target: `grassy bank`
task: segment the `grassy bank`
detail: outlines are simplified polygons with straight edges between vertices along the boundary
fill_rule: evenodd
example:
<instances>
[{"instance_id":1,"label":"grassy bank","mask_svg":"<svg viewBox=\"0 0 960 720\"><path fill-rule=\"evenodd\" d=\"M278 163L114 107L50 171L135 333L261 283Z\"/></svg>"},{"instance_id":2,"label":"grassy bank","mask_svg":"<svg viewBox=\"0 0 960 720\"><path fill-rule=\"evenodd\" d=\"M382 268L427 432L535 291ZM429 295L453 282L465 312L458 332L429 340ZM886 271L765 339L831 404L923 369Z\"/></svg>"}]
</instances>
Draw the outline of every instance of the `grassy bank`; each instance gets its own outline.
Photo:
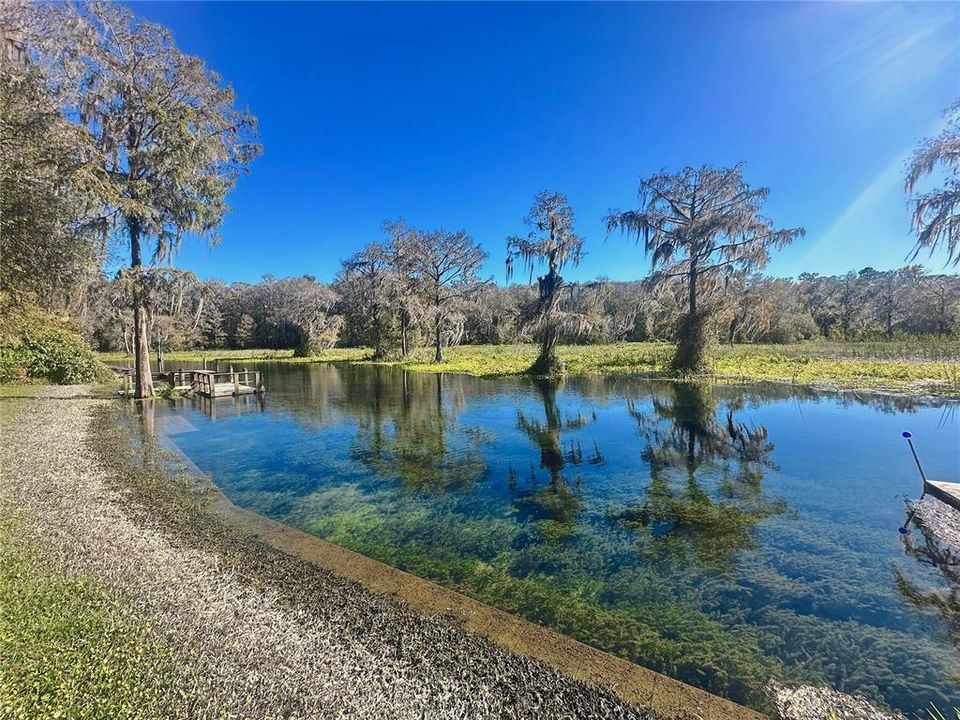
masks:
<instances>
[{"instance_id":1,"label":"grassy bank","mask_svg":"<svg viewBox=\"0 0 960 720\"><path fill-rule=\"evenodd\" d=\"M173 651L147 628L130 618L98 581L58 571L47 555L35 549L19 547L14 538L22 534L23 528L6 516L0 522L0 625L0 716L19 718L163 718L186 714L176 682L177 668Z\"/></svg>"},{"instance_id":2,"label":"grassy bank","mask_svg":"<svg viewBox=\"0 0 960 720\"><path fill-rule=\"evenodd\" d=\"M60 565L61 553L50 546L50 534L38 530L35 518L18 503L0 503L0 718L155 718L184 717L189 711L174 652L128 605L128 599L111 584L86 573L72 571ZM0 423L12 423L28 398L43 396L43 389L36 386L7 386L0 386ZM1 468L6 475L9 468L5 459ZM5 489L8 478L0 482Z\"/></svg>"},{"instance_id":3,"label":"grassy bank","mask_svg":"<svg viewBox=\"0 0 960 720\"><path fill-rule=\"evenodd\" d=\"M792 345L740 345L715 347L710 355L715 378L747 381L774 381L842 389L864 389L960 397L960 340L928 339L905 341L849 343L843 342L815 342ZM419 372L457 372L480 376L514 375L524 373L536 358L537 348L533 345L468 345L447 349L447 361L440 364L432 363L432 349L420 348L407 360L384 363ZM560 352L570 374L625 374L666 375L673 346L665 343L618 343L614 344L561 346ZM369 362L369 350L339 347L311 358L294 358L290 350L194 351L167 354L168 362L199 362L205 359L226 362L273 360L288 362ZM101 359L108 363L129 361L123 354L102 354Z\"/></svg>"},{"instance_id":4,"label":"grassy bank","mask_svg":"<svg viewBox=\"0 0 960 720\"><path fill-rule=\"evenodd\" d=\"M165 360L169 365L179 362L198 363L204 360L225 363L257 360L281 361L295 363L307 363L319 361L359 361L369 357L370 351L364 348L335 348L311 357L294 357L293 349L248 349L232 350L228 349L172 351L165 354ZM124 352L102 352L97 354L101 361L108 365L121 365L132 364L133 356ZM155 362L155 356L151 354L151 363Z\"/></svg>"}]
</instances>

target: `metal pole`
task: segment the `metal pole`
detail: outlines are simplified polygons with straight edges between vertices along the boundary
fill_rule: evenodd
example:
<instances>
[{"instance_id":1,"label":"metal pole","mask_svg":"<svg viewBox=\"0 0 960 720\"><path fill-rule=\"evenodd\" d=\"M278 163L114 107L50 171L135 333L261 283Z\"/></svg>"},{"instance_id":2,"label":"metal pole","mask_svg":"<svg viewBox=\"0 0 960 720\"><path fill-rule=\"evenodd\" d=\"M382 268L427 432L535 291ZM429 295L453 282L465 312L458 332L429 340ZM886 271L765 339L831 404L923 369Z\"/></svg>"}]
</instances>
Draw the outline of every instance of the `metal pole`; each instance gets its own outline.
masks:
<instances>
[{"instance_id":1,"label":"metal pole","mask_svg":"<svg viewBox=\"0 0 960 720\"><path fill-rule=\"evenodd\" d=\"M926 491L927 479L918 455L912 441L912 433L905 431L901 434L907 441L916 464L920 473L923 483L921 495L917 502L923 499ZM906 535L909 531L909 525L915 515L916 509L910 511L903 525L899 529L899 533Z\"/></svg>"},{"instance_id":2,"label":"metal pole","mask_svg":"<svg viewBox=\"0 0 960 720\"><path fill-rule=\"evenodd\" d=\"M912 441L912 435L909 431L905 431L901 434L907 441L923 481L926 485L927 480L922 465Z\"/></svg>"}]
</instances>

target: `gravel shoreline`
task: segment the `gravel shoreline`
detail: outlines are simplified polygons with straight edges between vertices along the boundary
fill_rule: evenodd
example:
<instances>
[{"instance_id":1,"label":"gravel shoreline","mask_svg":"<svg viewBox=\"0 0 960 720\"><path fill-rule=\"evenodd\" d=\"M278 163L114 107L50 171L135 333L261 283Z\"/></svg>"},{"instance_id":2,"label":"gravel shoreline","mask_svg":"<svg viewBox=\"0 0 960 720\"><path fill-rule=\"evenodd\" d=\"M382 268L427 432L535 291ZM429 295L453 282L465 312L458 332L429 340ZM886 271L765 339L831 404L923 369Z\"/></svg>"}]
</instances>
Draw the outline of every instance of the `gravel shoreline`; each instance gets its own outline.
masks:
<instances>
[{"instance_id":1,"label":"gravel shoreline","mask_svg":"<svg viewBox=\"0 0 960 720\"><path fill-rule=\"evenodd\" d=\"M319 718L373 717L380 718L656 718L651 711L624 703L615 694L560 675L542 663L510 653L440 617L426 617L399 603L264 545L248 535L219 526L188 497L172 503L154 499L146 488L158 475L150 460L155 450L144 444L140 469L103 460L111 442L129 447L127 437L104 438L113 401L91 397L83 387L47 387L34 398L2 398L3 403L17 403L15 412L3 412L0 422L5 448L0 484L0 511L16 516L24 529L16 541L41 553L64 572L98 581L117 601L118 608L176 649L179 667L178 692L190 696L177 706L182 717Z\"/></svg>"}]
</instances>

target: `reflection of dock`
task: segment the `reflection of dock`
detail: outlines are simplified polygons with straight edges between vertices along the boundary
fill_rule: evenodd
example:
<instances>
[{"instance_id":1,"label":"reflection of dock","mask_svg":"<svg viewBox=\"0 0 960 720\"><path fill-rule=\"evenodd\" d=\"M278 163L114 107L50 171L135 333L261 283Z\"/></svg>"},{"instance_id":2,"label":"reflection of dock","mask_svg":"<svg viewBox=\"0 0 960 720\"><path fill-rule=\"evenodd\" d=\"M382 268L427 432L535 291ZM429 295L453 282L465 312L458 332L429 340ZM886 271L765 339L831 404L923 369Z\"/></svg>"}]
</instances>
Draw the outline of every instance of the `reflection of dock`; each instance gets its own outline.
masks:
<instances>
[{"instance_id":1,"label":"reflection of dock","mask_svg":"<svg viewBox=\"0 0 960 720\"><path fill-rule=\"evenodd\" d=\"M954 483L926 480L924 484L925 486L925 492L933 496L956 509L960 511L960 483Z\"/></svg>"},{"instance_id":2,"label":"reflection of dock","mask_svg":"<svg viewBox=\"0 0 960 720\"><path fill-rule=\"evenodd\" d=\"M236 416L247 413L263 412L265 407L265 397L263 393L248 393L239 395L212 397L195 393L192 400L194 407L199 409L210 418L215 421L225 417Z\"/></svg>"}]
</instances>

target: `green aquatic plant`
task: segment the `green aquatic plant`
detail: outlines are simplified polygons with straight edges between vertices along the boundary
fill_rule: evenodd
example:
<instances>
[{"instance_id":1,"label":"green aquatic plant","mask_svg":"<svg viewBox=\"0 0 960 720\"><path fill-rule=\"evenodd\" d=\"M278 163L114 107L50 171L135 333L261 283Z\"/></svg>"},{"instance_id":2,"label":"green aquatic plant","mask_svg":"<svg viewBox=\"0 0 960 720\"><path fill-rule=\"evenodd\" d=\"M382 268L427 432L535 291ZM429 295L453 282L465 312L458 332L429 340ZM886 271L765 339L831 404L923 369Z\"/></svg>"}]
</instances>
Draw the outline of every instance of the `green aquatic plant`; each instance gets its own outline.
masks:
<instances>
[{"instance_id":1,"label":"green aquatic plant","mask_svg":"<svg viewBox=\"0 0 960 720\"><path fill-rule=\"evenodd\" d=\"M798 399L808 404L859 400L828 400L805 388L713 386L706 388L614 378L568 378L563 385L538 385L526 379L497 381L399 372L391 367L323 366L289 368L291 389L268 396L276 429L269 445L262 442L264 422L213 424L209 433L184 433L184 448L202 458L233 500L334 542L554 628L616 654L763 708L758 683L771 675L792 682L827 683L902 708L917 708L932 699L944 706L954 700L945 681L958 656L930 631L930 613L905 604L878 558L878 528L867 524L825 521L809 483L792 485L790 443L777 456L789 470L776 476L776 487L798 512L792 512L766 489L774 466L772 433L743 417L768 402ZM443 446L445 458L472 446L487 460L487 471L474 482L461 485L410 482L424 463L431 478L434 449ZM420 422L434 421L443 416L442 428L421 429ZM495 407L490 415L477 415L476 407ZM410 471L397 472L394 463L410 463Z\"/></svg>"},{"instance_id":2,"label":"green aquatic plant","mask_svg":"<svg viewBox=\"0 0 960 720\"><path fill-rule=\"evenodd\" d=\"M397 477L410 489L440 492L455 489L467 489L486 472L486 463L478 449L484 438L476 433L457 433L455 417L445 406L443 390L444 376L412 376L383 369L377 371L373 381L363 394L348 393L342 407L358 420L360 430L353 444L353 456L379 474ZM402 402L391 402L399 396Z\"/></svg>"},{"instance_id":3,"label":"green aquatic plant","mask_svg":"<svg viewBox=\"0 0 960 720\"><path fill-rule=\"evenodd\" d=\"M931 705L930 707L924 709L926 715L929 720L951 720L936 705ZM960 708L955 707L953 710L952 715L955 720L960 720Z\"/></svg>"},{"instance_id":4,"label":"green aquatic plant","mask_svg":"<svg viewBox=\"0 0 960 720\"><path fill-rule=\"evenodd\" d=\"M902 533L900 538L907 555L921 563L928 564L936 568L947 584L941 588L924 588L909 578L902 568L894 568L894 579L898 590L903 598L914 607L923 610L932 610L942 618L947 637L956 647L960 648L960 553L922 522L916 522L923 541L918 542L912 533Z\"/></svg>"},{"instance_id":5,"label":"green aquatic plant","mask_svg":"<svg viewBox=\"0 0 960 720\"><path fill-rule=\"evenodd\" d=\"M539 467L547 471L549 479L545 486L539 486L535 470L531 464L529 488L518 492L513 490L514 504L523 517L555 521L550 536L556 540L561 537L560 527L565 527L569 533L582 507L582 501L575 482L572 486L563 473L566 465L583 463L582 452L575 447L566 452L563 448L562 431L583 427L587 421L581 414L567 420L562 417L557 402L556 394L560 384L556 381L540 380L533 384L542 401L544 412L544 421L533 419L518 410L517 417L517 428L532 441L539 451L540 457ZM595 455L600 456L599 447Z\"/></svg>"}]
</instances>

